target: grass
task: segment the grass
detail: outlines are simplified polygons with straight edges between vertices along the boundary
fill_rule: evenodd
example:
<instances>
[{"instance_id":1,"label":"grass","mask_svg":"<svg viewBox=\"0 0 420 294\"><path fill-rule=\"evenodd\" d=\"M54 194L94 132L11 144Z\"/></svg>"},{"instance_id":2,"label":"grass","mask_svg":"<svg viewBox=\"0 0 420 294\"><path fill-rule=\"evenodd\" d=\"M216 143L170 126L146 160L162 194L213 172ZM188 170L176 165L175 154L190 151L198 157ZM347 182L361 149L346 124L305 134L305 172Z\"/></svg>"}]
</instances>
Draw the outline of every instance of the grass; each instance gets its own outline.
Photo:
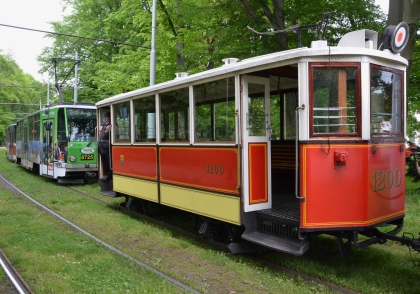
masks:
<instances>
[{"instance_id":1,"label":"grass","mask_svg":"<svg viewBox=\"0 0 420 294\"><path fill-rule=\"evenodd\" d=\"M51 181L32 174L0 157L0 172L10 180L18 182L21 190L91 233L141 261L166 273L203 293L228 293L232 291L239 293L332 293L332 291L318 285L263 266L259 263L241 255L234 255L213 249L196 241L189 240L162 228L130 217L104 204L82 196ZM172 293L181 291L124 258L120 257L34 206L23 197L1 188L0 194L0 246L36 293L138 293L143 292ZM255 256L362 293L420 293L420 258L418 252L410 254L408 248L391 241L383 245L375 245L362 250L356 250L351 258L342 258L336 254L327 254L318 248L336 248L334 239L327 237L320 239L304 256L298 257L272 251L261 253ZM407 184L406 231L420 233L419 183L411 183L408 179ZM122 202L123 198L106 198L98 193L98 185L76 186L87 193L116 204Z\"/></svg>"},{"instance_id":2,"label":"grass","mask_svg":"<svg viewBox=\"0 0 420 294\"><path fill-rule=\"evenodd\" d=\"M119 256L85 235L77 232L52 216L25 202L26 200L17 196L5 189L0 187L1 200L0 207L0 232L1 238L0 245L5 253L22 275L35 293L127 293L131 292L158 293L165 292L178 293L180 289L165 280L146 270L141 269L133 263Z\"/></svg>"},{"instance_id":3,"label":"grass","mask_svg":"<svg viewBox=\"0 0 420 294\"><path fill-rule=\"evenodd\" d=\"M321 293L333 293L329 289L300 280L281 272L271 270L264 272L258 265L242 261L242 257L216 251L200 243L177 236L171 232L160 227L130 217L106 205L80 195L47 179L35 175L0 157L0 171L7 179L18 183L19 189L97 237L143 262L179 280L203 293L224 293L233 291L237 293L315 293L312 289L319 288ZM180 293L180 289L125 258L119 256L35 206L24 197L0 187L0 246L35 293ZM99 188L95 185L77 186L77 188L96 196L118 204L123 200L106 198L98 193ZM273 279L282 283L272 283Z\"/></svg>"}]
</instances>

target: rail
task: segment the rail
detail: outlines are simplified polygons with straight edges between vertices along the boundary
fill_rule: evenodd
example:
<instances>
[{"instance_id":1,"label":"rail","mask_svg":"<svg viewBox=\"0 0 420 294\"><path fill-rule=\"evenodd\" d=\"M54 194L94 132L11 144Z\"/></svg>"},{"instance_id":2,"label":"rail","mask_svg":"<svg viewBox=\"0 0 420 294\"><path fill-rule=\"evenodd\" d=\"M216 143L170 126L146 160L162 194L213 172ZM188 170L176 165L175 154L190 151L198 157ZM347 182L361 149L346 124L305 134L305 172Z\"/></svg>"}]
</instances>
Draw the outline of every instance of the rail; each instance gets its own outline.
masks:
<instances>
[{"instance_id":1,"label":"rail","mask_svg":"<svg viewBox=\"0 0 420 294\"><path fill-rule=\"evenodd\" d=\"M356 115L354 115L355 109L357 107L321 107L323 108L317 107L319 108L313 108L314 128L333 127L337 127L337 128L345 126L346 127L356 127Z\"/></svg>"}]
</instances>

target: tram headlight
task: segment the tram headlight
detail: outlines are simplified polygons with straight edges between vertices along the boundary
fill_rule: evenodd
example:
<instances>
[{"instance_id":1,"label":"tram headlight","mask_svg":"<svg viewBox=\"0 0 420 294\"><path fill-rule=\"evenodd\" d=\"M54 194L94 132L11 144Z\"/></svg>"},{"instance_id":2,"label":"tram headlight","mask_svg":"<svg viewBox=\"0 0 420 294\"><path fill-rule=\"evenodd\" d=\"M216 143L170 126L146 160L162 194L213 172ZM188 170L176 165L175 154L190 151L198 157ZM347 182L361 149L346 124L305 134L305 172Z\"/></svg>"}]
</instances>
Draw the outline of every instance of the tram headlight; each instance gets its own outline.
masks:
<instances>
[{"instance_id":1,"label":"tram headlight","mask_svg":"<svg viewBox=\"0 0 420 294\"><path fill-rule=\"evenodd\" d=\"M76 161L76 157L74 156L70 156L70 160L71 162L75 162Z\"/></svg>"}]
</instances>

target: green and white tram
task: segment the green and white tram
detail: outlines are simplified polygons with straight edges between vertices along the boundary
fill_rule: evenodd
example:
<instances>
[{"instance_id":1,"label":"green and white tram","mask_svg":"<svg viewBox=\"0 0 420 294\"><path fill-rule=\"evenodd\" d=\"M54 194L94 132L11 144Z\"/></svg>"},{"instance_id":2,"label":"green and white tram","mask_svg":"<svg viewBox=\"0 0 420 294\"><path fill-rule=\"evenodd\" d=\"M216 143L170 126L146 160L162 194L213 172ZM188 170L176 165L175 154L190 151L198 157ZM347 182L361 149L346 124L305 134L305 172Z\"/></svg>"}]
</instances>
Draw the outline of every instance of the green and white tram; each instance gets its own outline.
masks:
<instances>
[{"instance_id":1,"label":"green and white tram","mask_svg":"<svg viewBox=\"0 0 420 294\"><path fill-rule=\"evenodd\" d=\"M49 107L35 112L17 121L16 142L16 162L27 169L37 171L42 176L52 178L56 180L61 184L80 184L97 177L97 172L98 168L97 159L96 114L96 107L92 104L80 103L75 105L69 104L62 104Z\"/></svg>"}]
</instances>

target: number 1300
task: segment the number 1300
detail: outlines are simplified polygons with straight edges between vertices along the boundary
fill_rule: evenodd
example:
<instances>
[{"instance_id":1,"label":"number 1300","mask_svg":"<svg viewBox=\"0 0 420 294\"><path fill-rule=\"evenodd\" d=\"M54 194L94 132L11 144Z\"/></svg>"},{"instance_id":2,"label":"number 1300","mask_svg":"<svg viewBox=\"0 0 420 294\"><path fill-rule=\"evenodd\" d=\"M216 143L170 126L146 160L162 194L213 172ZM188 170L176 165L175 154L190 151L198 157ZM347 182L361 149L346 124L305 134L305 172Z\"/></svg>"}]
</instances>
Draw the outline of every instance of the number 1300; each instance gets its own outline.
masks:
<instances>
[{"instance_id":1,"label":"number 1300","mask_svg":"<svg viewBox=\"0 0 420 294\"><path fill-rule=\"evenodd\" d=\"M391 189L394 185L398 188L401 184L402 180L402 174L400 170L396 169L395 171L389 170L385 172L386 171L375 171L372 176L373 178L373 192L378 191L386 189L384 188Z\"/></svg>"}]
</instances>

